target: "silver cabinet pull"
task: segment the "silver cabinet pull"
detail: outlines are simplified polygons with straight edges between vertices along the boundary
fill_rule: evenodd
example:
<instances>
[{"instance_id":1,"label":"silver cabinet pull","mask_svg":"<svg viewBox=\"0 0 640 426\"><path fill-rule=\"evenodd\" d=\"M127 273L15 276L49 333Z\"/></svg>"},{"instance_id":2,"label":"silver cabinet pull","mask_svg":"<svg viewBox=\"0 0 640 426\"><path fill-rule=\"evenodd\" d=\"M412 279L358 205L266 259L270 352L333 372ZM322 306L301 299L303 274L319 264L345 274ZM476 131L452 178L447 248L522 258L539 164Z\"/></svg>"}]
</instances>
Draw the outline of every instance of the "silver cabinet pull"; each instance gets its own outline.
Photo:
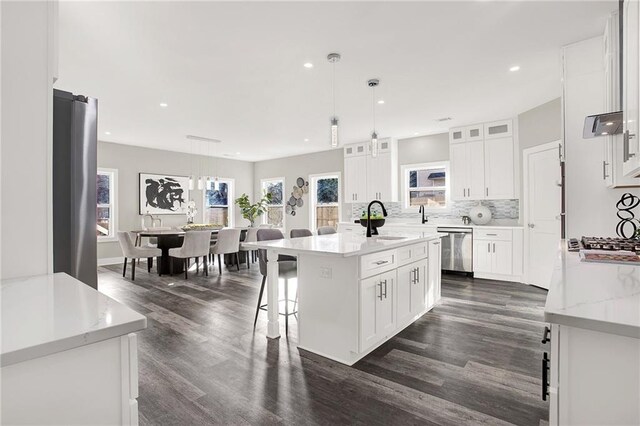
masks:
<instances>
[{"instance_id":1,"label":"silver cabinet pull","mask_svg":"<svg viewBox=\"0 0 640 426\"><path fill-rule=\"evenodd\" d=\"M497 234L495 233L488 233L485 235L490 236L497 236Z\"/></svg>"},{"instance_id":2,"label":"silver cabinet pull","mask_svg":"<svg viewBox=\"0 0 640 426\"><path fill-rule=\"evenodd\" d=\"M605 161L603 161L603 180L605 180L610 176L607 173L607 166L609 163Z\"/></svg>"},{"instance_id":3,"label":"silver cabinet pull","mask_svg":"<svg viewBox=\"0 0 640 426\"><path fill-rule=\"evenodd\" d=\"M374 264L378 265L382 265L390 262L387 260L382 260L374 262Z\"/></svg>"},{"instance_id":4,"label":"silver cabinet pull","mask_svg":"<svg viewBox=\"0 0 640 426\"><path fill-rule=\"evenodd\" d=\"M384 297L386 300L387 296L387 281L386 279L383 281L384 285Z\"/></svg>"},{"instance_id":5,"label":"silver cabinet pull","mask_svg":"<svg viewBox=\"0 0 640 426\"><path fill-rule=\"evenodd\" d=\"M496 245L494 242L493 244L493 252L494 254L496 249Z\"/></svg>"},{"instance_id":6,"label":"silver cabinet pull","mask_svg":"<svg viewBox=\"0 0 640 426\"><path fill-rule=\"evenodd\" d=\"M488 243L488 252L490 253L491 252L490 245L492 243Z\"/></svg>"},{"instance_id":7,"label":"silver cabinet pull","mask_svg":"<svg viewBox=\"0 0 640 426\"><path fill-rule=\"evenodd\" d=\"M380 282L376 285L378 285L380 289L380 292L378 296L376 296L380 299L378 300L382 300L383 298L382 286L382 282Z\"/></svg>"},{"instance_id":8,"label":"silver cabinet pull","mask_svg":"<svg viewBox=\"0 0 640 426\"><path fill-rule=\"evenodd\" d=\"M486 187L486 196L488 196L488 187Z\"/></svg>"},{"instance_id":9,"label":"silver cabinet pull","mask_svg":"<svg viewBox=\"0 0 640 426\"><path fill-rule=\"evenodd\" d=\"M420 268L416 268L416 282L419 282L420 280L420 276L419 271L420 273Z\"/></svg>"}]
</instances>

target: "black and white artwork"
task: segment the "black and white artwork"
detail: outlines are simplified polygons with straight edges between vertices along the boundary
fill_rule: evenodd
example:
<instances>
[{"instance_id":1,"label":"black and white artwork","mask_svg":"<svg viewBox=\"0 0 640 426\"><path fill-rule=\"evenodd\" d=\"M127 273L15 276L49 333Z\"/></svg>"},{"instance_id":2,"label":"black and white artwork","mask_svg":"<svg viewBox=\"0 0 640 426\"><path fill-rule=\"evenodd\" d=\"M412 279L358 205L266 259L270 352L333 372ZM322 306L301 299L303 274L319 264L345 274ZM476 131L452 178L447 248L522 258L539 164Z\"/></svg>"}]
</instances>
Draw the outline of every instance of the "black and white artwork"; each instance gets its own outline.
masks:
<instances>
[{"instance_id":1,"label":"black and white artwork","mask_svg":"<svg viewBox=\"0 0 640 426\"><path fill-rule=\"evenodd\" d=\"M185 176L176 176L156 174L139 173L139 185L140 193L139 210L140 214L186 214L186 211L189 198L189 179Z\"/></svg>"}]
</instances>

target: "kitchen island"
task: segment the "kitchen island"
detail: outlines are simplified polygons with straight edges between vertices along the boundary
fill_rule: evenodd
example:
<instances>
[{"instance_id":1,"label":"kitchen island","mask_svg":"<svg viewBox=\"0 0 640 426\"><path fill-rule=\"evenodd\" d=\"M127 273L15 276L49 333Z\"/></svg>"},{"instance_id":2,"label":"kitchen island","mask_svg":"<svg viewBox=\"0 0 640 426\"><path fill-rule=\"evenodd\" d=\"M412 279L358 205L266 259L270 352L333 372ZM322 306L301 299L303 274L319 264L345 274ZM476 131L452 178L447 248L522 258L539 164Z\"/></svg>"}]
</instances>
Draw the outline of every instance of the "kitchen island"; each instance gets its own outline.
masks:
<instances>
[{"instance_id":1,"label":"kitchen island","mask_svg":"<svg viewBox=\"0 0 640 426\"><path fill-rule=\"evenodd\" d=\"M250 243L244 244L267 250L268 338L280 338L279 311L278 256L282 254L297 256L299 347L309 351L345 364L351 365L392 337L433 307L440 298L440 235L402 234L380 236L369 238L349 233L336 234Z\"/></svg>"},{"instance_id":2,"label":"kitchen island","mask_svg":"<svg viewBox=\"0 0 640 426\"><path fill-rule=\"evenodd\" d=\"M578 252L567 252L566 242L562 241L557 256L544 311L545 320L551 324L542 341L548 345L548 352L543 353L542 372L542 396L550 400L549 425L619 424L640 424L640 266L633 265L581 262Z\"/></svg>"}]
</instances>

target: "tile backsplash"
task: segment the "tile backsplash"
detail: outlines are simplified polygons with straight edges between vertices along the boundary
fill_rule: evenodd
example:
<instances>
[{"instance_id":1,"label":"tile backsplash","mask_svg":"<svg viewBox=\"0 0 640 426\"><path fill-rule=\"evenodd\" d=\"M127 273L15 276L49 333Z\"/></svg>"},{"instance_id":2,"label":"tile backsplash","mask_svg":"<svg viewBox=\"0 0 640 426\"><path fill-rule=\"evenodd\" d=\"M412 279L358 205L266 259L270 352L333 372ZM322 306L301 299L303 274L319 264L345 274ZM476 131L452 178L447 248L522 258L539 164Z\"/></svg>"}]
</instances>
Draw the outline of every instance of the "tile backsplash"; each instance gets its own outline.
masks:
<instances>
[{"instance_id":1,"label":"tile backsplash","mask_svg":"<svg viewBox=\"0 0 640 426\"><path fill-rule=\"evenodd\" d=\"M484 200L479 202L491 210L493 219L519 219L519 200L515 199L508 199L506 200ZM467 215L470 209L478 204L478 201L451 201L451 209L445 212L439 213L427 212L428 218L453 219L457 219L462 216ZM389 218L420 218L417 206L414 213L403 210L403 203L397 202L384 203ZM362 203L352 203L351 213L353 218L359 218L363 210L366 210L368 204ZM372 208L379 211L379 207L374 205Z\"/></svg>"}]
</instances>

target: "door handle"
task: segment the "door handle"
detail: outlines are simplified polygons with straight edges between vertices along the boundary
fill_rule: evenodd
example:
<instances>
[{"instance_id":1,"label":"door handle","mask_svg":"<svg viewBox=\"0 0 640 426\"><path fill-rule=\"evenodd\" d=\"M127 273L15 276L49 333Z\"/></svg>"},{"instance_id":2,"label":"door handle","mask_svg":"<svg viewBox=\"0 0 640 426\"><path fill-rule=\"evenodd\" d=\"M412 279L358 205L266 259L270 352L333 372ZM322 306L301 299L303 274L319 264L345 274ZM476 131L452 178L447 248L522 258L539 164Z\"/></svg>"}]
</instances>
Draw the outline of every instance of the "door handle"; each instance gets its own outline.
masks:
<instances>
[{"instance_id":1,"label":"door handle","mask_svg":"<svg viewBox=\"0 0 640 426\"><path fill-rule=\"evenodd\" d=\"M488 196L488 186L486 189L486 196Z\"/></svg>"},{"instance_id":2,"label":"door handle","mask_svg":"<svg viewBox=\"0 0 640 426\"><path fill-rule=\"evenodd\" d=\"M387 296L387 281L386 279L383 281L384 285L384 297L386 300Z\"/></svg>"},{"instance_id":3,"label":"door handle","mask_svg":"<svg viewBox=\"0 0 640 426\"><path fill-rule=\"evenodd\" d=\"M382 282L379 282L377 285L379 286L380 292L378 296L377 296L381 301L383 297L382 288Z\"/></svg>"},{"instance_id":4,"label":"door handle","mask_svg":"<svg viewBox=\"0 0 640 426\"><path fill-rule=\"evenodd\" d=\"M374 262L374 264L380 266L378 265L382 265L390 262L387 260L381 260L379 261Z\"/></svg>"},{"instance_id":5,"label":"door handle","mask_svg":"<svg viewBox=\"0 0 640 426\"><path fill-rule=\"evenodd\" d=\"M495 253L496 249L496 245L497 244L493 243L493 253Z\"/></svg>"},{"instance_id":6,"label":"door handle","mask_svg":"<svg viewBox=\"0 0 640 426\"><path fill-rule=\"evenodd\" d=\"M420 273L420 268L416 268L416 282L417 284L420 280L420 276L419 271Z\"/></svg>"},{"instance_id":7,"label":"door handle","mask_svg":"<svg viewBox=\"0 0 640 426\"><path fill-rule=\"evenodd\" d=\"M491 252L490 245L492 243L487 243L488 247L488 252L490 253Z\"/></svg>"},{"instance_id":8,"label":"door handle","mask_svg":"<svg viewBox=\"0 0 640 426\"><path fill-rule=\"evenodd\" d=\"M605 161L603 161L603 180L605 180L610 176L608 175L607 174L607 166L609 163Z\"/></svg>"},{"instance_id":9,"label":"door handle","mask_svg":"<svg viewBox=\"0 0 640 426\"><path fill-rule=\"evenodd\" d=\"M535 227L535 224L531 223L530 224L529 222L528 227L532 229Z\"/></svg>"}]
</instances>

